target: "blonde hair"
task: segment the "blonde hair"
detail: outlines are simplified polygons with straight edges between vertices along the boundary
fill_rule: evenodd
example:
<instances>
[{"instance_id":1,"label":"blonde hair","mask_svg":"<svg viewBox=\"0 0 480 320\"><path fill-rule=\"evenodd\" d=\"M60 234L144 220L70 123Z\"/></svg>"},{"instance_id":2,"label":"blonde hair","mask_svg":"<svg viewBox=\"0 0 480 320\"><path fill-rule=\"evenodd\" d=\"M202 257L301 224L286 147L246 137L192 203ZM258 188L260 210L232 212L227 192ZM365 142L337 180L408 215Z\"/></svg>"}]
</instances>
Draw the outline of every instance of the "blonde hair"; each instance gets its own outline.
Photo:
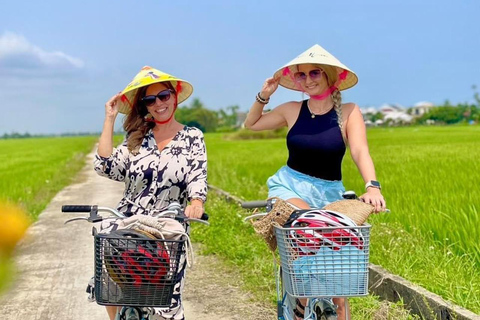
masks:
<instances>
[{"instance_id":1,"label":"blonde hair","mask_svg":"<svg viewBox=\"0 0 480 320\"><path fill-rule=\"evenodd\" d=\"M342 107L342 99L341 94L339 90L335 90L332 94L331 96L333 101L335 112L336 110L337 117L337 121L340 128L343 139L346 145L347 141L345 131L343 124Z\"/></svg>"}]
</instances>

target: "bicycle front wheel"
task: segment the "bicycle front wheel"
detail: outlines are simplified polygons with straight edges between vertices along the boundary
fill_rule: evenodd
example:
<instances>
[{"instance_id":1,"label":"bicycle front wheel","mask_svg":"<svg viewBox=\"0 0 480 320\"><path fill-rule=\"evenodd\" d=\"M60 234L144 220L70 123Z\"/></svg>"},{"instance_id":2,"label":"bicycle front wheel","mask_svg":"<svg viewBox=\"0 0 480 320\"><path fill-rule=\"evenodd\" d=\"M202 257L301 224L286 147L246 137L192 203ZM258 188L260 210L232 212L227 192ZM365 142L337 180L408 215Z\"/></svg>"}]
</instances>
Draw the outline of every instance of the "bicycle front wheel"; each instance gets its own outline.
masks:
<instances>
[{"instance_id":1,"label":"bicycle front wheel","mask_svg":"<svg viewBox=\"0 0 480 320\"><path fill-rule=\"evenodd\" d=\"M337 320L338 318L335 308L335 305L330 301L324 299L320 299L315 306L316 320Z\"/></svg>"}]
</instances>

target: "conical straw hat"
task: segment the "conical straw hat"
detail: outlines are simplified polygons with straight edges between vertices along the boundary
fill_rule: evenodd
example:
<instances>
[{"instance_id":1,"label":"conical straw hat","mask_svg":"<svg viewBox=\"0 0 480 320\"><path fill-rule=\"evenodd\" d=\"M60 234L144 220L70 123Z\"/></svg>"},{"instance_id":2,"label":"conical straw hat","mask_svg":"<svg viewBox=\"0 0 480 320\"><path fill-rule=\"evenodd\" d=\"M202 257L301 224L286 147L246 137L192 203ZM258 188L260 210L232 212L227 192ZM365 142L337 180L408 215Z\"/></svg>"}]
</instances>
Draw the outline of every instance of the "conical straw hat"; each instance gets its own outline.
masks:
<instances>
[{"instance_id":1,"label":"conical straw hat","mask_svg":"<svg viewBox=\"0 0 480 320\"><path fill-rule=\"evenodd\" d=\"M166 73L148 66L144 66L141 70L126 87L122 92L122 95L119 108L120 113L128 114L129 113L134 102L135 96L140 88L156 83L170 82L177 92L177 104L179 104L187 99L193 92L193 86L188 82Z\"/></svg>"},{"instance_id":2,"label":"conical straw hat","mask_svg":"<svg viewBox=\"0 0 480 320\"><path fill-rule=\"evenodd\" d=\"M326 74L329 80L329 85L335 85L338 90L344 90L353 87L358 82L358 78L355 73L343 64L336 58L326 50L316 43L315 45L310 48L275 72L274 78L280 77L281 79L279 84L286 88L298 91L302 91L299 85L294 80L293 74L298 71L298 65L305 64L312 64L319 65Z\"/></svg>"}]
</instances>

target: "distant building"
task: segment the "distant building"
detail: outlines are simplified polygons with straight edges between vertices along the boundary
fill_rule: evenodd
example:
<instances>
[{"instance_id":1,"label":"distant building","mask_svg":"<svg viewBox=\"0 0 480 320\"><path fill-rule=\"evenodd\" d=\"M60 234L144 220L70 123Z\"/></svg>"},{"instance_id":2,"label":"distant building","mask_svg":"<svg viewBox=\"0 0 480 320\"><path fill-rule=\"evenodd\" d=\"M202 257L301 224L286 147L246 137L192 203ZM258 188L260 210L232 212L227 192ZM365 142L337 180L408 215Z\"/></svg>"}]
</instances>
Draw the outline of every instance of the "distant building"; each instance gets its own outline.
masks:
<instances>
[{"instance_id":1,"label":"distant building","mask_svg":"<svg viewBox=\"0 0 480 320\"><path fill-rule=\"evenodd\" d=\"M412 116L406 113L405 108L398 104L383 104L379 109L380 112L384 115L383 120L383 122L390 122L394 124L408 124L412 122L413 118Z\"/></svg>"},{"instance_id":2,"label":"distant building","mask_svg":"<svg viewBox=\"0 0 480 320\"><path fill-rule=\"evenodd\" d=\"M360 109L364 119L366 126L374 126L381 125L385 123L389 123L394 125L403 124L408 124L412 123L414 118L419 117L424 114L429 112L432 108L436 108L434 104L430 102L423 101L417 103L411 108L408 109L399 104L390 104L386 103L377 108L373 107L365 107ZM375 117L371 117L377 113L380 112L383 116L383 120L375 120Z\"/></svg>"},{"instance_id":3,"label":"distant building","mask_svg":"<svg viewBox=\"0 0 480 320\"><path fill-rule=\"evenodd\" d=\"M383 120L385 121L390 120L395 124L408 124L412 122L413 118L412 116L404 112L389 112L389 113L385 115Z\"/></svg>"},{"instance_id":4,"label":"distant building","mask_svg":"<svg viewBox=\"0 0 480 320\"><path fill-rule=\"evenodd\" d=\"M404 112L404 108L401 105L397 104L383 104L379 109L380 112L385 115L392 112Z\"/></svg>"},{"instance_id":5,"label":"distant building","mask_svg":"<svg viewBox=\"0 0 480 320\"><path fill-rule=\"evenodd\" d=\"M435 107L434 103L423 101L415 104L411 109L411 114L416 117L419 117L426 113L428 113L431 109Z\"/></svg>"}]
</instances>

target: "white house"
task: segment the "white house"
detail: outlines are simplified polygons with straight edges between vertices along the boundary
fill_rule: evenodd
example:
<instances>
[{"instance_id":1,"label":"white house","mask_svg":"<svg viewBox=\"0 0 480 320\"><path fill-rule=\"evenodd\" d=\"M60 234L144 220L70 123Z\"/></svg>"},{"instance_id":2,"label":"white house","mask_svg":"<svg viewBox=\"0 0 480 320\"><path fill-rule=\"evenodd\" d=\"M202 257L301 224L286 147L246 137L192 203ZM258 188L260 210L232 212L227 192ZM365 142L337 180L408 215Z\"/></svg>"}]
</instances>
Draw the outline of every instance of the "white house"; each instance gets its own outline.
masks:
<instances>
[{"instance_id":1,"label":"white house","mask_svg":"<svg viewBox=\"0 0 480 320\"><path fill-rule=\"evenodd\" d=\"M385 122L389 120L395 124L404 123L411 123L413 119L414 118L410 115L406 113L405 108L398 104L383 104L379 109L380 112L384 115L384 119L382 120Z\"/></svg>"},{"instance_id":2,"label":"white house","mask_svg":"<svg viewBox=\"0 0 480 320\"><path fill-rule=\"evenodd\" d=\"M410 113L414 116L418 117L428 112L433 108L436 106L433 103L425 101L422 101L417 103L412 107L412 112Z\"/></svg>"}]
</instances>

